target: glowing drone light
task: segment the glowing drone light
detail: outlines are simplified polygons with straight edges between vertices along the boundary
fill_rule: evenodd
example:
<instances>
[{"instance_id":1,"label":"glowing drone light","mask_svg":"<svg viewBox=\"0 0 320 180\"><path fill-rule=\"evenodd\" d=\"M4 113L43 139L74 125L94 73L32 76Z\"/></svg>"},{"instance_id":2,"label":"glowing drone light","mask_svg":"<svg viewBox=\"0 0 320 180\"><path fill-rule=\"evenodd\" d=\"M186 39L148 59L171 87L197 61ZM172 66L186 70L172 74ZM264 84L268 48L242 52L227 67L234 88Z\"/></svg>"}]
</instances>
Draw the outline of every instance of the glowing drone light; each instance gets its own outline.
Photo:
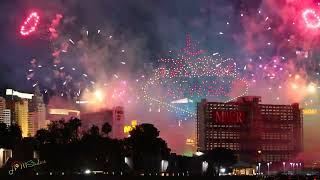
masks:
<instances>
[{"instance_id":1,"label":"glowing drone light","mask_svg":"<svg viewBox=\"0 0 320 180\"><path fill-rule=\"evenodd\" d=\"M22 26L21 25L20 33L21 35L26 36L35 31L38 25L39 19L40 18L38 14L36 13L38 12L32 12L24 22Z\"/></svg>"},{"instance_id":2,"label":"glowing drone light","mask_svg":"<svg viewBox=\"0 0 320 180\"><path fill-rule=\"evenodd\" d=\"M320 18L316 13L314 10L311 9L307 9L303 11L302 16L308 28L310 28L315 29L320 27Z\"/></svg>"}]
</instances>

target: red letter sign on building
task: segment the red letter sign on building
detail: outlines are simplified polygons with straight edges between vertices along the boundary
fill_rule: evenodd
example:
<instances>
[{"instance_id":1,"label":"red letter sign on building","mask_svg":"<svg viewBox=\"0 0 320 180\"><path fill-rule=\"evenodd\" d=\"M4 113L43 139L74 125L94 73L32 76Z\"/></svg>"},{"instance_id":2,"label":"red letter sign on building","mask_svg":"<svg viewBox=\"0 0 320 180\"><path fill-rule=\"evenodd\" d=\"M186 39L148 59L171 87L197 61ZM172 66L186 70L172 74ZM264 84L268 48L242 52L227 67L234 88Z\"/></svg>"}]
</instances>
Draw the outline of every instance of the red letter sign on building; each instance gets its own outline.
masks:
<instances>
[{"instance_id":1,"label":"red letter sign on building","mask_svg":"<svg viewBox=\"0 0 320 180\"><path fill-rule=\"evenodd\" d=\"M213 119L214 123L221 124L240 124L244 122L244 118L245 118L244 112L240 111L213 111Z\"/></svg>"}]
</instances>

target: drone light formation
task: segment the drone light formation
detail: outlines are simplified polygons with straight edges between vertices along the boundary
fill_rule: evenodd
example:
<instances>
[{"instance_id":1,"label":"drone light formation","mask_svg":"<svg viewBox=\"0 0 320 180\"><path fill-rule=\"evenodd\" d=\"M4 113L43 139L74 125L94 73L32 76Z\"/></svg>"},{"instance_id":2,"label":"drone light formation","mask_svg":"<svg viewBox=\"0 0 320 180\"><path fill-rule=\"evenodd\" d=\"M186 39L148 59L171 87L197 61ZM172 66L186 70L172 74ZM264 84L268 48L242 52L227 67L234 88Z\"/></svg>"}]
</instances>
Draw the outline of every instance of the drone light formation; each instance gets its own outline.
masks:
<instances>
[{"instance_id":1,"label":"drone light formation","mask_svg":"<svg viewBox=\"0 0 320 180\"><path fill-rule=\"evenodd\" d=\"M21 26L20 30L20 34L23 36L27 36L34 32L35 32L39 22L40 17L39 16L37 12L32 12L24 22Z\"/></svg>"}]
</instances>

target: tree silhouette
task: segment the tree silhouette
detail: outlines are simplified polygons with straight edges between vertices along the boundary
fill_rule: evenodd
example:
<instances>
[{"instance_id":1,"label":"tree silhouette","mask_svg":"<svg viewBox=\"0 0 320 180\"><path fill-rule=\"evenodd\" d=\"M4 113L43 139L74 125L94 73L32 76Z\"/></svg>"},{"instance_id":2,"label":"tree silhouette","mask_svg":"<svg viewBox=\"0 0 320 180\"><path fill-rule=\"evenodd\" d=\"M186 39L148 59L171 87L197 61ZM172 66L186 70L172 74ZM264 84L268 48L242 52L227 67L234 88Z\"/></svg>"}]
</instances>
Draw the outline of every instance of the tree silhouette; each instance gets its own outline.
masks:
<instances>
[{"instance_id":1,"label":"tree silhouette","mask_svg":"<svg viewBox=\"0 0 320 180\"><path fill-rule=\"evenodd\" d=\"M220 147L216 148L213 148L215 149L208 151L205 155L206 162L207 160L209 164L208 173L213 173L214 175L218 175L221 167L228 167L237 162L237 158L232 150Z\"/></svg>"},{"instance_id":2,"label":"tree silhouette","mask_svg":"<svg viewBox=\"0 0 320 180\"><path fill-rule=\"evenodd\" d=\"M58 121L54 121L49 124L48 127L48 131L42 130L39 132L40 134L37 132L36 137L40 138L41 139L37 139L41 141L45 140L43 138L53 143L64 144L78 141L79 137L79 129L81 126L81 120L76 118L74 118L66 122L62 120Z\"/></svg>"},{"instance_id":3,"label":"tree silhouette","mask_svg":"<svg viewBox=\"0 0 320 180\"><path fill-rule=\"evenodd\" d=\"M79 140L78 139L78 131L81 126L81 120L77 118L72 118L74 119L71 119L64 125L66 130L68 131L67 134L68 134L70 139L68 140L73 141Z\"/></svg>"},{"instance_id":4,"label":"tree silhouette","mask_svg":"<svg viewBox=\"0 0 320 180\"><path fill-rule=\"evenodd\" d=\"M133 129L130 133L130 137L125 140L125 149L129 155L133 158L133 162L135 170L142 171L140 170L149 171L158 171L160 167L160 163L162 159L166 159L170 154L170 150L167 145L165 141L159 137L159 133L158 129L151 124L142 124Z\"/></svg>"},{"instance_id":5,"label":"tree silhouette","mask_svg":"<svg viewBox=\"0 0 320 180\"><path fill-rule=\"evenodd\" d=\"M14 149L14 148L22 139L22 132L20 128L17 124L13 124L7 129L9 129L8 134L8 148L13 149Z\"/></svg>"},{"instance_id":6,"label":"tree silhouette","mask_svg":"<svg viewBox=\"0 0 320 180\"><path fill-rule=\"evenodd\" d=\"M34 148L40 150L40 160L46 160L45 169L52 171L74 172L79 170L88 169L98 169L110 171L121 171L130 172L124 161L124 157L128 156L132 158L135 170L149 171L158 172L160 167L161 160L169 158L170 150L165 141L159 137L159 130L151 124L142 124L138 126L130 132L130 137L123 140L112 139L102 135L107 135L111 132L112 128L107 122L101 128L101 134L98 126L94 125L80 136L79 133L79 127L81 127L81 121L78 119L72 119L69 121L54 121L49 124L47 129L42 129L38 130L34 138L25 139L21 141L21 131L18 126L14 126L7 128L0 124L0 134L8 134L3 137L11 137L7 139L15 139L16 143L21 142L18 146L19 152L24 152L25 148L27 151L26 156L22 153L20 157L27 160ZM3 139L0 135L0 144Z\"/></svg>"},{"instance_id":7,"label":"tree silhouette","mask_svg":"<svg viewBox=\"0 0 320 180\"><path fill-rule=\"evenodd\" d=\"M6 125L7 124L1 123L0 124L0 148L4 148L8 146L8 139L7 141L8 137L8 132L9 134L8 130L9 131Z\"/></svg>"},{"instance_id":8,"label":"tree silhouette","mask_svg":"<svg viewBox=\"0 0 320 180\"><path fill-rule=\"evenodd\" d=\"M37 130L35 137L40 144L40 159L46 160L49 168L58 170L61 169L68 170L76 168L79 157L79 132L78 132L81 125L81 119L74 118L66 122L62 120L56 121L51 122L48 126L48 130L44 129Z\"/></svg>"},{"instance_id":9,"label":"tree silhouette","mask_svg":"<svg viewBox=\"0 0 320 180\"><path fill-rule=\"evenodd\" d=\"M101 129L103 133L107 136L108 136L108 135L112 130L112 129L111 125L107 122L106 122L102 125L102 129Z\"/></svg>"},{"instance_id":10,"label":"tree silhouette","mask_svg":"<svg viewBox=\"0 0 320 180\"><path fill-rule=\"evenodd\" d=\"M50 142L50 132L48 130L44 129L39 129L41 130L38 130L35 136L35 137L39 142L40 144L44 144Z\"/></svg>"},{"instance_id":11,"label":"tree silhouette","mask_svg":"<svg viewBox=\"0 0 320 180\"><path fill-rule=\"evenodd\" d=\"M12 149L12 150L21 142L22 138L22 133L20 128L18 125L14 124L8 127L7 126L6 124L2 123L0 123L0 148L5 148Z\"/></svg>"}]
</instances>

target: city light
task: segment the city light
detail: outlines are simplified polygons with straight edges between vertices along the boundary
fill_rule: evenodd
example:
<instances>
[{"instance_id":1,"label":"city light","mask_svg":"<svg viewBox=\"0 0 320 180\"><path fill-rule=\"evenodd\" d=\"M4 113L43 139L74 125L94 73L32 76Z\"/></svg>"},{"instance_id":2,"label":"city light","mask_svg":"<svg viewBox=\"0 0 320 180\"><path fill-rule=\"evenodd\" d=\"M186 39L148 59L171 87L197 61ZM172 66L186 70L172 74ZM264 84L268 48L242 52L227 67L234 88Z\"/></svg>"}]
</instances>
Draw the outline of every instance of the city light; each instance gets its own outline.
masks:
<instances>
[{"instance_id":1,"label":"city light","mask_svg":"<svg viewBox=\"0 0 320 180\"><path fill-rule=\"evenodd\" d=\"M307 88L310 93L314 93L316 90L316 85L312 83L310 83Z\"/></svg>"},{"instance_id":2,"label":"city light","mask_svg":"<svg viewBox=\"0 0 320 180\"><path fill-rule=\"evenodd\" d=\"M317 109L303 109L303 114L306 115L315 115L319 113L319 110Z\"/></svg>"},{"instance_id":3,"label":"city light","mask_svg":"<svg viewBox=\"0 0 320 180\"><path fill-rule=\"evenodd\" d=\"M131 125L125 125L123 129L123 131L125 134L129 134L130 132L131 131L136 127L138 123L137 120L132 120L131 123Z\"/></svg>"},{"instance_id":4,"label":"city light","mask_svg":"<svg viewBox=\"0 0 320 180\"><path fill-rule=\"evenodd\" d=\"M196 157L197 156L201 156L205 154L204 153L199 151L195 152Z\"/></svg>"},{"instance_id":5,"label":"city light","mask_svg":"<svg viewBox=\"0 0 320 180\"><path fill-rule=\"evenodd\" d=\"M195 141L191 138L187 138L186 140L186 144L189 145L195 145Z\"/></svg>"},{"instance_id":6,"label":"city light","mask_svg":"<svg viewBox=\"0 0 320 180\"><path fill-rule=\"evenodd\" d=\"M23 99L33 99L31 98L35 95L27 93L22 93L18 91L16 91L12 89L6 89L6 95L15 96L16 96Z\"/></svg>"},{"instance_id":7,"label":"city light","mask_svg":"<svg viewBox=\"0 0 320 180\"><path fill-rule=\"evenodd\" d=\"M224 174L226 171L226 169L224 168L220 168L220 173Z\"/></svg>"},{"instance_id":8,"label":"city light","mask_svg":"<svg viewBox=\"0 0 320 180\"><path fill-rule=\"evenodd\" d=\"M91 170L89 169L87 169L83 172L86 174L90 174L91 172Z\"/></svg>"}]
</instances>

